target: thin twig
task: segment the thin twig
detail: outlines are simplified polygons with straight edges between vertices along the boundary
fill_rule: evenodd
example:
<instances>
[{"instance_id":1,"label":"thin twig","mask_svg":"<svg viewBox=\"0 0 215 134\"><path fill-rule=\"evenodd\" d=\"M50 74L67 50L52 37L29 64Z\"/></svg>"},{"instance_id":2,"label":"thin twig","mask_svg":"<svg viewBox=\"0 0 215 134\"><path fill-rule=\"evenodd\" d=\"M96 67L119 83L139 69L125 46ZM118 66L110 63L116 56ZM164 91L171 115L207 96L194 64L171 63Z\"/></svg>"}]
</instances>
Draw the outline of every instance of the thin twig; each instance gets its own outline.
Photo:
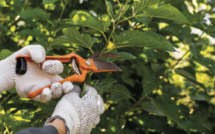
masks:
<instances>
[{"instance_id":1,"label":"thin twig","mask_svg":"<svg viewBox=\"0 0 215 134\"><path fill-rule=\"evenodd\" d=\"M167 77L168 75L175 67L176 66L177 66L182 59L188 54L189 51L190 53L190 50L186 51L186 52L175 64L171 67L166 75Z\"/></svg>"}]
</instances>

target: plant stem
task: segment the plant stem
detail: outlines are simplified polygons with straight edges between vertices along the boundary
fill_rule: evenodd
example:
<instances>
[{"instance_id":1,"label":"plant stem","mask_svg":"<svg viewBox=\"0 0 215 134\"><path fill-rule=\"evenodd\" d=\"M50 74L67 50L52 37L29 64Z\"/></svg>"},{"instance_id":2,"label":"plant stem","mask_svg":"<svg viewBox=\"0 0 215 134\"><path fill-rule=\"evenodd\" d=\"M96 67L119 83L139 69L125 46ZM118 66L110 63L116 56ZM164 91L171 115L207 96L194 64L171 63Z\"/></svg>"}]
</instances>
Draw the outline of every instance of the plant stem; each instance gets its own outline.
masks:
<instances>
[{"instance_id":1,"label":"plant stem","mask_svg":"<svg viewBox=\"0 0 215 134\"><path fill-rule=\"evenodd\" d=\"M104 32L101 32L107 44L108 44L108 41L106 35L105 36Z\"/></svg>"},{"instance_id":2,"label":"plant stem","mask_svg":"<svg viewBox=\"0 0 215 134\"><path fill-rule=\"evenodd\" d=\"M120 23L124 21L128 20L134 17L135 16L132 16L128 17L118 22Z\"/></svg>"},{"instance_id":3,"label":"plant stem","mask_svg":"<svg viewBox=\"0 0 215 134\"><path fill-rule=\"evenodd\" d=\"M103 55L106 50L111 39L113 35L113 34L115 31L119 23L122 16L122 14L124 10L124 9L127 5L128 4L128 0L126 2L124 6L122 7L124 8L121 8L121 4L120 4L119 0L117 0L118 3L120 7L120 11L121 9L119 17L114 21L113 25L113 29L107 41L107 43L101 53L99 57Z\"/></svg>"},{"instance_id":4,"label":"plant stem","mask_svg":"<svg viewBox=\"0 0 215 134\"><path fill-rule=\"evenodd\" d=\"M93 52L92 48L89 47L88 49L93 53L91 54L94 54L94 50Z\"/></svg>"},{"instance_id":5,"label":"plant stem","mask_svg":"<svg viewBox=\"0 0 215 134\"><path fill-rule=\"evenodd\" d=\"M189 53L187 52L191 52L190 51L191 50L186 51L184 55L171 67L166 75L167 76L175 67L176 66L177 66L182 59Z\"/></svg>"},{"instance_id":6,"label":"plant stem","mask_svg":"<svg viewBox=\"0 0 215 134\"><path fill-rule=\"evenodd\" d=\"M53 37L55 37L56 33L58 30L56 30L56 28L59 23L60 22L66 7L68 3L67 0L64 4L63 0L61 0L61 2L63 5L60 16L59 17L57 22L54 26L54 30L52 36Z\"/></svg>"}]
</instances>

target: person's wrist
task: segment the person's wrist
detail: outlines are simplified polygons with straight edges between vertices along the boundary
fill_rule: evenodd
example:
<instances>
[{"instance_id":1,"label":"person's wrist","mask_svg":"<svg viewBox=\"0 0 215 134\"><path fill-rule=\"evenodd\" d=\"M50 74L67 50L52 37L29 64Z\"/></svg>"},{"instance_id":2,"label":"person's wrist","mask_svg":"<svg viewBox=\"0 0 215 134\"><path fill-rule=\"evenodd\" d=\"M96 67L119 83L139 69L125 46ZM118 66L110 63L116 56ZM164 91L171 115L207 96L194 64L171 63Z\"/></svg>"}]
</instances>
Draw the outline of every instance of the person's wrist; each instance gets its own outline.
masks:
<instances>
[{"instance_id":1,"label":"person's wrist","mask_svg":"<svg viewBox=\"0 0 215 134\"><path fill-rule=\"evenodd\" d=\"M65 124L63 120L59 118L57 118L48 123L46 124L49 125L54 126L57 130L59 134L66 134L66 128Z\"/></svg>"}]
</instances>

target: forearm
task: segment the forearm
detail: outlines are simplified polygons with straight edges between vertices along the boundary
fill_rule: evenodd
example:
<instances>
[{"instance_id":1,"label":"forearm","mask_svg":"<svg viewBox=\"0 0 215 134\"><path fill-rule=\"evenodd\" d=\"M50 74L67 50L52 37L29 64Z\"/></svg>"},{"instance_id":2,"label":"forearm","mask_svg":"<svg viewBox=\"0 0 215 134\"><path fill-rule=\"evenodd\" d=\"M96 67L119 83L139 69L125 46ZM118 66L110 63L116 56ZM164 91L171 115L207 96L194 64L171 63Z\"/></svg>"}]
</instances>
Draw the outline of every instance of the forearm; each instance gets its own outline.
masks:
<instances>
[{"instance_id":1,"label":"forearm","mask_svg":"<svg viewBox=\"0 0 215 134\"><path fill-rule=\"evenodd\" d=\"M1 67L0 72L0 92L4 91L8 89L14 88L15 84L14 80L15 70L15 66L13 65L14 63L7 59L0 61L0 69Z\"/></svg>"},{"instance_id":2,"label":"forearm","mask_svg":"<svg viewBox=\"0 0 215 134\"><path fill-rule=\"evenodd\" d=\"M57 129L53 126L46 126L42 128L28 128L23 130L16 133L14 134L61 134L59 133L58 133Z\"/></svg>"},{"instance_id":3,"label":"forearm","mask_svg":"<svg viewBox=\"0 0 215 134\"><path fill-rule=\"evenodd\" d=\"M16 133L14 134L66 134L66 130L64 122L60 119L57 118L51 122L47 124L47 126L42 127L44 128L28 128L23 130Z\"/></svg>"}]
</instances>

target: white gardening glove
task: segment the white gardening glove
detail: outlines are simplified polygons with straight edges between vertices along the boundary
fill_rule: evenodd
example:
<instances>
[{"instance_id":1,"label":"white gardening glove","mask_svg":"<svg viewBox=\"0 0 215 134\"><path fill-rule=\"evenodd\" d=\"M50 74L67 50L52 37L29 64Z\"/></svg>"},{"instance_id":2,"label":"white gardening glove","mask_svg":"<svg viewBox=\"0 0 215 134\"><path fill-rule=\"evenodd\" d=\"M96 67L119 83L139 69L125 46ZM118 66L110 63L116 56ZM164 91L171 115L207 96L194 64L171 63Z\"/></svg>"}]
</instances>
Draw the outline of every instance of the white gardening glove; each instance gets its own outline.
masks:
<instances>
[{"instance_id":1,"label":"white gardening glove","mask_svg":"<svg viewBox=\"0 0 215 134\"><path fill-rule=\"evenodd\" d=\"M81 99L80 96L80 88L77 86L75 86L72 92L69 93L63 96L63 97L58 103L51 118L50 118L46 121L45 125L57 118L61 119L65 122L67 131L67 134L89 134L94 126L95 126L99 123L100 119L100 115L104 112L105 108L103 100L101 97L93 87L87 86L85 88L86 93Z\"/></svg>"},{"instance_id":2,"label":"white gardening glove","mask_svg":"<svg viewBox=\"0 0 215 134\"><path fill-rule=\"evenodd\" d=\"M52 84L51 89L47 88L44 89L41 94L35 97L34 100L44 102L48 101L52 98L57 98L61 96L62 92L66 93L70 92L73 88L73 86L71 82L66 82L62 84L55 82L62 80L62 78L57 74L59 74L63 72L63 66L61 62L57 60L45 61L41 71L39 64L45 60L45 50L42 46L38 45L29 45L16 52L7 58L1 61L0 62L0 92L10 89L15 88L19 96L23 97L27 97L28 94L38 89L48 85ZM35 62L28 62L27 65L27 72L23 75L19 75L15 73L16 64L16 60L14 59L19 55L30 55L32 60Z\"/></svg>"}]
</instances>

